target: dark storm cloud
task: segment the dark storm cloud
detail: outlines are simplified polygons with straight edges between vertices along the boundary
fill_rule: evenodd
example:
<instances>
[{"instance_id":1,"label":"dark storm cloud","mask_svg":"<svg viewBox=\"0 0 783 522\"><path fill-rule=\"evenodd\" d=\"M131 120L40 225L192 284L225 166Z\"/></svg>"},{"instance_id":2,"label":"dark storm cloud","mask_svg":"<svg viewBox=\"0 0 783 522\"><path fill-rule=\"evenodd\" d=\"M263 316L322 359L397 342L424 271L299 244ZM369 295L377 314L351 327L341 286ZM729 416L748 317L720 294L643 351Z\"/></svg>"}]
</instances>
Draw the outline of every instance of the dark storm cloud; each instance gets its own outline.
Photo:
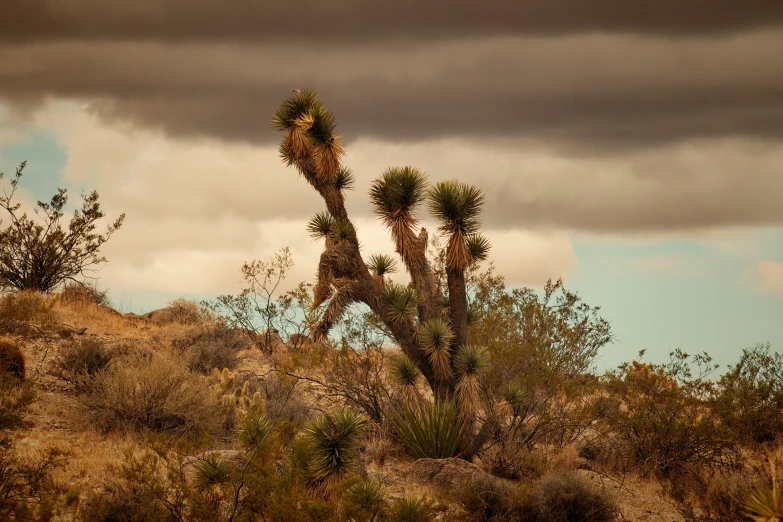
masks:
<instances>
[{"instance_id":1,"label":"dark storm cloud","mask_svg":"<svg viewBox=\"0 0 783 522\"><path fill-rule=\"evenodd\" d=\"M626 32L671 35L711 35L780 25L783 20L783 4L778 0L500 0L440 0L436 1L404 0L377 2L365 0L298 0L233 0L222 2L211 0L138 0L130 2L103 0L5 0L0 21L0 39L11 42L50 39L155 39L175 41L227 40L231 41L304 42L329 45L334 43L392 39L423 40L524 34L537 35L596 32Z\"/></svg>"},{"instance_id":2,"label":"dark storm cloud","mask_svg":"<svg viewBox=\"0 0 783 522\"><path fill-rule=\"evenodd\" d=\"M0 46L0 97L19 101L44 99L47 95L93 101L93 109L105 118L129 120L177 135L201 135L259 143L279 139L267 124L272 110L293 87L313 86L339 118L340 132L348 141L365 136L397 141L458 136L475 138L521 136L544 141L550 146L567 145L585 152L665 143L683 139L740 135L779 139L783 133L783 68L779 67L778 49L783 48L783 32L766 32L716 40L691 39L679 40L598 35L555 38L498 38L390 48L381 45L321 50L306 46L182 44L174 46L152 43L71 43Z\"/></svg>"}]
</instances>

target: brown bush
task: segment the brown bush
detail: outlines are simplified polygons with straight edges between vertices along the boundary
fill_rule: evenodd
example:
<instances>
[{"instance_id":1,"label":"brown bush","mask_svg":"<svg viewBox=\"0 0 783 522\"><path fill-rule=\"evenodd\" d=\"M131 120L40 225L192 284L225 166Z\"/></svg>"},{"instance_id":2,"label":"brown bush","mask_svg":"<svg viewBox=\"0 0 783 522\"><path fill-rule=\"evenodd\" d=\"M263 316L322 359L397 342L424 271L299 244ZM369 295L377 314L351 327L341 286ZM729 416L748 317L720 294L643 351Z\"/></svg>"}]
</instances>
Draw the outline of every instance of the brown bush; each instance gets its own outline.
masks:
<instances>
[{"instance_id":1,"label":"brown bush","mask_svg":"<svg viewBox=\"0 0 783 522\"><path fill-rule=\"evenodd\" d=\"M0 374L9 374L20 381L25 380L26 372L25 357L17 343L12 339L8 337L0 337Z\"/></svg>"},{"instance_id":2,"label":"brown bush","mask_svg":"<svg viewBox=\"0 0 783 522\"><path fill-rule=\"evenodd\" d=\"M220 404L219 398L209 389L203 377L188 372L183 360L160 351L150 356L126 356L118 363L96 373L80 398L90 422L95 426L105 431L115 430L136 431L147 429L159 432L184 433L195 432L222 433L231 423L231 413Z\"/></svg>"},{"instance_id":3,"label":"brown bush","mask_svg":"<svg viewBox=\"0 0 783 522\"><path fill-rule=\"evenodd\" d=\"M531 491L533 509L529 520L544 522L569 522L575 520L586 522L601 522L614 520L617 513L617 508L613 499L606 493L597 489L585 478L572 471L568 471L545 477L535 484Z\"/></svg>"},{"instance_id":4,"label":"brown bush","mask_svg":"<svg viewBox=\"0 0 783 522\"><path fill-rule=\"evenodd\" d=\"M99 372L107 368L112 359L113 355L99 339L83 337L69 343L62 348L59 356L55 363L54 374L72 385L79 391L83 391L88 386L91 379Z\"/></svg>"}]
</instances>

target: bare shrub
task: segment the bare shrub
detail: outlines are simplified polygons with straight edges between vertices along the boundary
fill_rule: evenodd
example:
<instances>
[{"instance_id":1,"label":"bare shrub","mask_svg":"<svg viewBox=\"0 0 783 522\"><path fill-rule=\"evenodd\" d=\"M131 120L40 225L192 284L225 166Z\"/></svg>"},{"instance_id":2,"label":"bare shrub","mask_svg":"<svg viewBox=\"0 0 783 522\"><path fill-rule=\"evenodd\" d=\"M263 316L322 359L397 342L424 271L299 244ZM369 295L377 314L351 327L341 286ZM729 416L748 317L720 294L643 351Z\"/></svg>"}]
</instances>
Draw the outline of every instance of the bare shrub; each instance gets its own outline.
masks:
<instances>
[{"instance_id":1,"label":"bare shrub","mask_svg":"<svg viewBox=\"0 0 783 522\"><path fill-rule=\"evenodd\" d=\"M164 353L155 353L151 357L137 356L127 356L117 364L96 373L80 399L92 424L105 431L115 430L136 431L147 429L160 432L165 431L176 433L199 432L222 433L230 420L228 411L221 405L217 396L209 390L203 378L188 372L183 361Z\"/></svg>"}]
</instances>

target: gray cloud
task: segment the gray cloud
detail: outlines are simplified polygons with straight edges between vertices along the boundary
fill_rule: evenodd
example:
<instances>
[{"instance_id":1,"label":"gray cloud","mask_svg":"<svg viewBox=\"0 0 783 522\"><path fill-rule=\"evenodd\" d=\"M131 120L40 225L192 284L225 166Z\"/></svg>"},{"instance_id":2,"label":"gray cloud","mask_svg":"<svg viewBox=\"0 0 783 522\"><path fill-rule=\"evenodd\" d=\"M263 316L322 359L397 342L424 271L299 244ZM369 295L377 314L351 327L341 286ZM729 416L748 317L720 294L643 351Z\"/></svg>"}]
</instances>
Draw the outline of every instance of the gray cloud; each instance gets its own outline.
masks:
<instances>
[{"instance_id":1,"label":"gray cloud","mask_svg":"<svg viewBox=\"0 0 783 522\"><path fill-rule=\"evenodd\" d=\"M365 0L300 0L294 4L284 0L233 0L227 3L208 0L145 0L119 3L102 0L17 0L5 7L0 24L0 39L11 42L48 39L150 39L170 41L228 40L232 41L301 42L321 45L339 42L349 43L384 40L420 40L526 34L541 35L605 32L625 32L670 35L714 35L764 27L780 26L783 21L783 4L776 0L661 0L653 2L620 0L517 0L486 0L480 3L468 0L435 1L403 0L392 2L369 2Z\"/></svg>"},{"instance_id":2,"label":"gray cloud","mask_svg":"<svg viewBox=\"0 0 783 522\"><path fill-rule=\"evenodd\" d=\"M671 39L594 35L553 38L491 38L478 41L462 40L398 47L378 46L312 48L295 45L239 45L131 43L104 42L100 45L83 42L0 46L0 96L17 101L43 100L46 96L79 98L93 101L93 110L109 120L128 120L183 136L207 136L258 143L278 140L268 123L271 111L293 87L313 86L340 118L340 131L349 141L365 135L399 142L459 135L470 138L518 136L538 140L547 145L573 148L583 154L704 137L751 136L779 139L783 133L783 75L777 50L783 47L783 31L745 34L723 39Z\"/></svg>"}]
</instances>

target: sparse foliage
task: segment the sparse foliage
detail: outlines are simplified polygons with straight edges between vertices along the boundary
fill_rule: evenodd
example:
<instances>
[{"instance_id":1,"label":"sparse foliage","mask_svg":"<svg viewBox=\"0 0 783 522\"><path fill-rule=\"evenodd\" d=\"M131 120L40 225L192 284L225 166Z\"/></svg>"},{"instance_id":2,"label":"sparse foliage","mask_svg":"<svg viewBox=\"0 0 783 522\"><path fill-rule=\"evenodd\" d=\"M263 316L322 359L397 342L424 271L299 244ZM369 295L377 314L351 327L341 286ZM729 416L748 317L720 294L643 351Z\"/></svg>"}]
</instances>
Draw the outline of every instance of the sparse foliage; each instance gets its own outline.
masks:
<instances>
[{"instance_id":1,"label":"sparse foliage","mask_svg":"<svg viewBox=\"0 0 783 522\"><path fill-rule=\"evenodd\" d=\"M62 222L68 192L60 187L49 203L38 201L35 213L39 219L32 219L26 212L19 216L21 204L12 202L27 162L23 162L17 169L10 182L10 192L5 190L0 198L0 208L4 210L9 220L8 226L0 232L0 288L48 292L67 281L86 276L107 260L100 256L100 248L122 225L125 215L120 215L102 235L95 232L97 221L104 217L96 190L84 195L81 209L76 209L66 228Z\"/></svg>"}]
</instances>

